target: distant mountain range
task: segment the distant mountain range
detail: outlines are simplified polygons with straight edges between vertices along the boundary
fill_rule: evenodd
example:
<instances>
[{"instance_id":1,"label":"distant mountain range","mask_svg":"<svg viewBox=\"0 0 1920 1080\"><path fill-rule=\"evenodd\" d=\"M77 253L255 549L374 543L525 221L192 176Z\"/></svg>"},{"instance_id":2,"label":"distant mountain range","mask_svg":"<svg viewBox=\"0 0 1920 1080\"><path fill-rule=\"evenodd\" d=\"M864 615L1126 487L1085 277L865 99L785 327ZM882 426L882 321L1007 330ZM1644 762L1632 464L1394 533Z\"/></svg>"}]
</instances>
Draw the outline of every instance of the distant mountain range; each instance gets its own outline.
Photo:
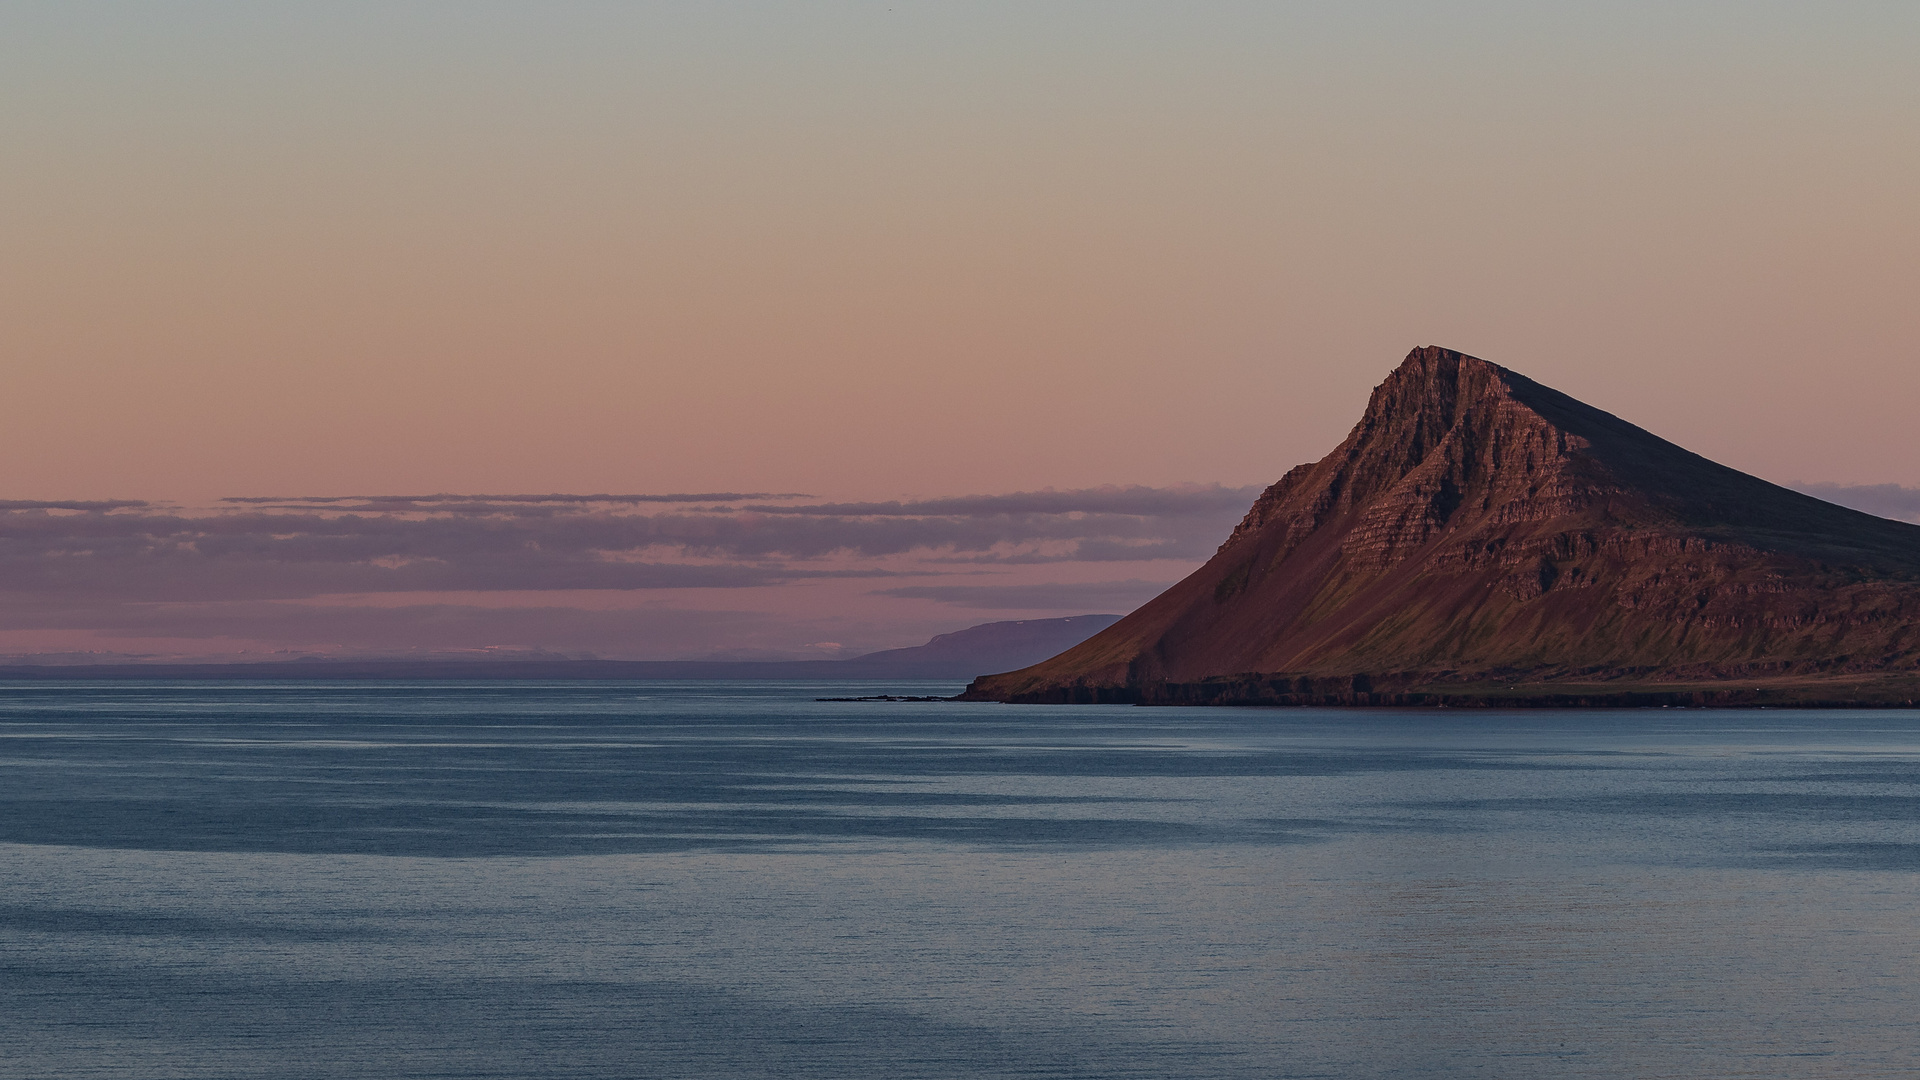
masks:
<instances>
[{"instance_id":1,"label":"distant mountain range","mask_svg":"<svg viewBox=\"0 0 1920 1080\"><path fill-rule=\"evenodd\" d=\"M1913 704L1920 701L1920 528L1827 503L1709 461L1596 408L1484 360L1432 347L1417 349L1379 386L1347 439L1323 460L1295 468L1265 492L1207 565L1115 625L1044 663L974 681L968 698L1020 702L1355 704Z\"/></svg>"},{"instance_id":2,"label":"distant mountain range","mask_svg":"<svg viewBox=\"0 0 1920 1080\"><path fill-rule=\"evenodd\" d=\"M845 660L764 661L626 661L558 659L302 660L246 663L23 664L0 666L0 679L262 679L299 680L358 679L796 679L838 680L883 679L969 679L979 674L1025 666L1061 652L1119 620L1119 615L1095 614L1061 618L988 623L937 636L922 646L881 651Z\"/></svg>"}]
</instances>

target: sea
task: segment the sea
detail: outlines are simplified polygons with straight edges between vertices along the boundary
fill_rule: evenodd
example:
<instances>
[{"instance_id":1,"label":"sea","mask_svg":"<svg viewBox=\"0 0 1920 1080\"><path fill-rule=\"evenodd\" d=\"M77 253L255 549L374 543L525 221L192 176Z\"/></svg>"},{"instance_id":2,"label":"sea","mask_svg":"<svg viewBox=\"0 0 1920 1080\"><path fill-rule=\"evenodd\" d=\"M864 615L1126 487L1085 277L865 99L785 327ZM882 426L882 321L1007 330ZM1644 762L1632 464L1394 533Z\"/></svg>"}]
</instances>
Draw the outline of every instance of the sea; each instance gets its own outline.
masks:
<instances>
[{"instance_id":1,"label":"sea","mask_svg":"<svg viewBox=\"0 0 1920 1080\"><path fill-rule=\"evenodd\" d=\"M1912 1078L1920 1067L1920 711L1550 711L1069 707L817 698L951 695L958 684L773 682L52 682L0 684L0 1078L1274 1078L1305 1077Z\"/></svg>"}]
</instances>

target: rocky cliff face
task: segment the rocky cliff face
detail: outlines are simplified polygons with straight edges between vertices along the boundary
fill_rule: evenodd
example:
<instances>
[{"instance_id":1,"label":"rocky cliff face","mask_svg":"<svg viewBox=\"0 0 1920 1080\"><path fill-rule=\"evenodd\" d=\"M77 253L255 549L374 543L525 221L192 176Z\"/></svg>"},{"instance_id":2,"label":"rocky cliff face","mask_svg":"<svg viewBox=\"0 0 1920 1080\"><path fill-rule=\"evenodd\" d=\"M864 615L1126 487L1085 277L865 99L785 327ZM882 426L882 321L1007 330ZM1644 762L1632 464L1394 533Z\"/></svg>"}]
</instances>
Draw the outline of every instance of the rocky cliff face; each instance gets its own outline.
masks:
<instances>
[{"instance_id":1,"label":"rocky cliff face","mask_svg":"<svg viewBox=\"0 0 1920 1080\"><path fill-rule=\"evenodd\" d=\"M1851 701L1920 699L1920 528L1834 506L1713 463L1619 419L1488 362L1440 348L1418 348L1374 392L1363 417L1343 443L1321 461L1295 468L1265 492L1207 565L1110 629L1043 664L974 682L968 697L1024 701L1405 701L1634 700Z\"/></svg>"}]
</instances>

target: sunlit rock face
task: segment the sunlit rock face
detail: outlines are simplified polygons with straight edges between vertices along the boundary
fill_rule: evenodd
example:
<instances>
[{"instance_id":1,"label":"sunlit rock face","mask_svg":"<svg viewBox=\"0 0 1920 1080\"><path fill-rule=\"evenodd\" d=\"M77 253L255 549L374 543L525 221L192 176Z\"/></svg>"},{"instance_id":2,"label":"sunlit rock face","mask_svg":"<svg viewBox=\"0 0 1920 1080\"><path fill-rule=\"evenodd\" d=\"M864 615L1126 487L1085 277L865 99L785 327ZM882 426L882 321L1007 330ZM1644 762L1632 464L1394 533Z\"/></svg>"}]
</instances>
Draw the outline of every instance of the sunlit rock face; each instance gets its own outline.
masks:
<instances>
[{"instance_id":1,"label":"sunlit rock face","mask_svg":"<svg viewBox=\"0 0 1920 1080\"><path fill-rule=\"evenodd\" d=\"M1845 509L1729 469L1495 364L1438 347L1417 348L1374 392L1357 426L1325 459L1293 469L1262 494L1208 564L1113 627L1043 664L975 681L969 697L1017 701L1531 703L1900 703L1920 697L1920 528Z\"/></svg>"}]
</instances>

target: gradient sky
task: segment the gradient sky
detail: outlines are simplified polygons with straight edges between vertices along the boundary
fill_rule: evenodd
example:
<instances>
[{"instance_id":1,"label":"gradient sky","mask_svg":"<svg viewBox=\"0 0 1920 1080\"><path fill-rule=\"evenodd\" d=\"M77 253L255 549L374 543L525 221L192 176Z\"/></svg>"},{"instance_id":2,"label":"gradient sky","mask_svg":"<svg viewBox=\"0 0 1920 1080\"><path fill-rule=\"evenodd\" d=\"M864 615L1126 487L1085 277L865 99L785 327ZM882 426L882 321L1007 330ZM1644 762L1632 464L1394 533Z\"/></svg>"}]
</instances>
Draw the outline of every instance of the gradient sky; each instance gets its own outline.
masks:
<instances>
[{"instance_id":1,"label":"gradient sky","mask_svg":"<svg viewBox=\"0 0 1920 1080\"><path fill-rule=\"evenodd\" d=\"M1717 459L1782 483L1920 486L1920 4L1897 2L1043 3L62 3L0 3L0 500L177 499L413 492L795 492L856 501L1139 484L1263 485L1339 441L1374 386L1414 345L1443 344L1507 365Z\"/></svg>"},{"instance_id":2,"label":"gradient sky","mask_svg":"<svg viewBox=\"0 0 1920 1080\"><path fill-rule=\"evenodd\" d=\"M382 491L784 490L860 497L1172 481L1263 483L1337 442L1378 380L1414 345L1441 343L1508 365L1733 465L1782 481L1920 483L1920 303L1920 4L1899 2L1158 4L60 3L0 5L0 390L11 407L0 437L8 497L177 498Z\"/></svg>"}]
</instances>

